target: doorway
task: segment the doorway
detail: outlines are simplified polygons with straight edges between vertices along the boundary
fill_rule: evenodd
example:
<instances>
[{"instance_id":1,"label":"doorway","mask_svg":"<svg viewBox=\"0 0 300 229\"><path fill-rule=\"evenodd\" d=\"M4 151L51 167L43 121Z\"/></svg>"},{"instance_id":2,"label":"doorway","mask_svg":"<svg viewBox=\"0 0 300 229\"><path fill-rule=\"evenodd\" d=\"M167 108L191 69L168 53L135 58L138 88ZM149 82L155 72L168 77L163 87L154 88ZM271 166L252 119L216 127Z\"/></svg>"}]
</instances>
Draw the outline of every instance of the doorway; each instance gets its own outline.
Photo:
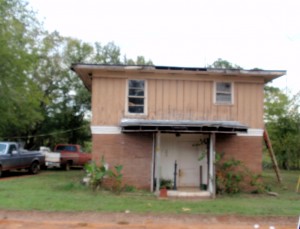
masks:
<instances>
[{"instance_id":1,"label":"doorway","mask_svg":"<svg viewBox=\"0 0 300 229\"><path fill-rule=\"evenodd\" d=\"M182 134L178 135L172 134L161 134L161 152L160 175L161 179L174 181L174 177L175 165L176 164L176 171L177 175L176 178L177 188L200 188L203 184L207 185L208 177L208 141L209 135L205 134Z\"/></svg>"}]
</instances>

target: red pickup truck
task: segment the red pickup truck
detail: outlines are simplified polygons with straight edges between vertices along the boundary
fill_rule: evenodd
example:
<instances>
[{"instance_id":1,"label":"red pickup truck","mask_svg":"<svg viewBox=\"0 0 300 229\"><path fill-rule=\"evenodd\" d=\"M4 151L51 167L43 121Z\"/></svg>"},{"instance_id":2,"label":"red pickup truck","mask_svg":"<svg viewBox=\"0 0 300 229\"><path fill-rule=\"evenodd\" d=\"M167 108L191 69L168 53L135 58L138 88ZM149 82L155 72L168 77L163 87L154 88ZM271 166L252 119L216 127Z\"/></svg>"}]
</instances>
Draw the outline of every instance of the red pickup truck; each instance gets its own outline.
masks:
<instances>
[{"instance_id":1,"label":"red pickup truck","mask_svg":"<svg viewBox=\"0 0 300 229\"><path fill-rule=\"evenodd\" d=\"M81 146L80 145L72 144L59 144L55 146L54 151L56 152L60 152L60 166L66 170L70 170L70 167L75 166L84 166L84 165L92 160L91 155L92 154L82 152Z\"/></svg>"}]
</instances>

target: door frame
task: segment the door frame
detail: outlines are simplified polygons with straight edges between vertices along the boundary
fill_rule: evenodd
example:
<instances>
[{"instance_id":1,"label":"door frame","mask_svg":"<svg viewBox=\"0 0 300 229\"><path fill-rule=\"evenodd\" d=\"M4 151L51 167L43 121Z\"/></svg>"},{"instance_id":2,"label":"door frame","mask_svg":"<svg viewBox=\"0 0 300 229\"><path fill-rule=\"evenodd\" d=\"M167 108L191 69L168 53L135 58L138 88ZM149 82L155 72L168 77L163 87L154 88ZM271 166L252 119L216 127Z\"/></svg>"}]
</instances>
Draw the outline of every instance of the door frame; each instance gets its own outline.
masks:
<instances>
[{"instance_id":1,"label":"door frame","mask_svg":"<svg viewBox=\"0 0 300 229\"><path fill-rule=\"evenodd\" d=\"M212 197L215 197L215 170L214 166L215 156L215 133L193 133L196 134L207 134L208 136L208 159L207 157L208 163L208 177L207 179L208 189L207 189L210 193ZM151 176L153 181L155 180L156 184L156 188L152 187L152 191L156 191L157 193L160 189L161 171L161 142L162 134L159 130L155 135L154 141L153 161L153 171ZM182 133L176 133L179 134L184 134Z\"/></svg>"}]
</instances>

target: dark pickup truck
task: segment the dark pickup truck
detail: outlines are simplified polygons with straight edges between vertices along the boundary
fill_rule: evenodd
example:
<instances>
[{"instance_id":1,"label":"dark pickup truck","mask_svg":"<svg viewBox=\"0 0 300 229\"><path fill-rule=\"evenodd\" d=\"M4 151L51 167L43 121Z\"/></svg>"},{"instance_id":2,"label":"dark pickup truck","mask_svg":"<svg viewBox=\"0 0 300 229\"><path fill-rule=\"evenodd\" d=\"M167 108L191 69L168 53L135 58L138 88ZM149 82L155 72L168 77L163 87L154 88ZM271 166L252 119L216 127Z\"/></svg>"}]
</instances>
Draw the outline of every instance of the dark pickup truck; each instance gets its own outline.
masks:
<instances>
[{"instance_id":1,"label":"dark pickup truck","mask_svg":"<svg viewBox=\"0 0 300 229\"><path fill-rule=\"evenodd\" d=\"M14 142L0 142L0 178L1 176L3 171L15 170L26 169L32 174L36 174L40 171L40 167L44 165L45 161L45 156L40 153L41 152L35 151L30 151L23 149L20 148L18 143Z\"/></svg>"}]
</instances>

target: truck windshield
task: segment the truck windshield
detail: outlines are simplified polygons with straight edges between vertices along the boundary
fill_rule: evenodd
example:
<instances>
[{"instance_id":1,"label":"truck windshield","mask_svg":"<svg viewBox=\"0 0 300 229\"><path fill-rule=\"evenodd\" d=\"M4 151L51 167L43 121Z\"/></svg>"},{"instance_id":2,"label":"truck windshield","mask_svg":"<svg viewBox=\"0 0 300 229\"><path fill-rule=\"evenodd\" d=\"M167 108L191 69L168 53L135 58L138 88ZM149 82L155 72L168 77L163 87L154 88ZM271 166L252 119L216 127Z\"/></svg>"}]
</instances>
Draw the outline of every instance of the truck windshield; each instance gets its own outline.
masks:
<instances>
[{"instance_id":1,"label":"truck windshield","mask_svg":"<svg viewBox=\"0 0 300 229\"><path fill-rule=\"evenodd\" d=\"M57 146L56 150L59 151L63 151L76 152L77 151L76 146L68 145L60 145L58 146Z\"/></svg>"},{"instance_id":2,"label":"truck windshield","mask_svg":"<svg viewBox=\"0 0 300 229\"><path fill-rule=\"evenodd\" d=\"M7 146L6 144L0 143L0 154L5 154Z\"/></svg>"}]
</instances>

